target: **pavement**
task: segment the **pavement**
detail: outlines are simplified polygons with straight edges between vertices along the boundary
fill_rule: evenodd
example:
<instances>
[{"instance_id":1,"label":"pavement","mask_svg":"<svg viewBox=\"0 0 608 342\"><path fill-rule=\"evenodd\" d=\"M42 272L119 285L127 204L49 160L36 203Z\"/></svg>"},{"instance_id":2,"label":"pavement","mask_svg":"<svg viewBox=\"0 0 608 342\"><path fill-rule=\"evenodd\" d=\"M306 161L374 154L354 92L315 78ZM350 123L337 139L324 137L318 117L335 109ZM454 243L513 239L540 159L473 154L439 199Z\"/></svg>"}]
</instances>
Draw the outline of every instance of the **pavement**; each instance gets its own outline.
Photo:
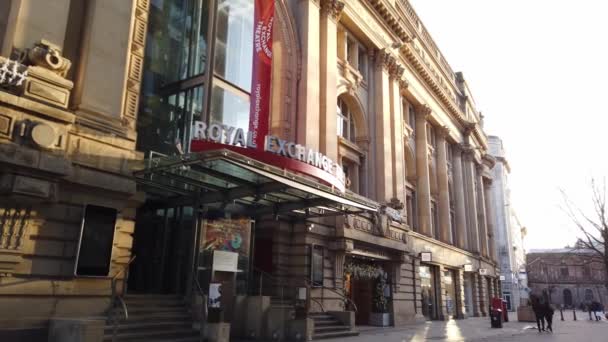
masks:
<instances>
[{"instance_id":1,"label":"pavement","mask_svg":"<svg viewBox=\"0 0 608 342\"><path fill-rule=\"evenodd\" d=\"M360 336L337 339L329 339L323 341L370 342L409 342L432 341L447 341L451 342L464 341L489 341L493 342L512 341L524 341L585 342L608 342L608 321L604 320L597 322L588 320L588 315L583 312L577 312L578 321L573 321L572 311L564 312L564 321L561 321L559 311L557 311L553 323L553 333L545 332L539 333L536 328L536 324L531 322L517 322L515 313L510 313L510 321L503 323L503 329L490 328L490 319L486 317L444 321L434 321L392 328L359 327Z\"/></svg>"}]
</instances>

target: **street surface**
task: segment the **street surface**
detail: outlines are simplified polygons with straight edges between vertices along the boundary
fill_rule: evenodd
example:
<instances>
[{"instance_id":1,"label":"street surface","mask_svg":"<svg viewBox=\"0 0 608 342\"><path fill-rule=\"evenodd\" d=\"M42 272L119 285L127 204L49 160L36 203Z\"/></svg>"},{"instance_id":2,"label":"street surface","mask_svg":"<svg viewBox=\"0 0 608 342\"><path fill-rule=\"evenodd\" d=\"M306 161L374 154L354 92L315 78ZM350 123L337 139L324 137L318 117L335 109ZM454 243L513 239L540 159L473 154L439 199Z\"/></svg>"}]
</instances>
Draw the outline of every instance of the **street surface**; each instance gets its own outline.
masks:
<instances>
[{"instance_id":1,"label":"street surface","mask_svg":"<svg viewBox=\"0 0 608 342\"><path fill-rule=\"evenodd\" d=\"M573 321L572 311L564 313L564 322L560 320L559 310L554 317L554 333L544 332L538 333L535 323L517 322L515 313L510 315L510 322L504 323L502 329L491 329L489 318L469 318L464 320L436 321L395 328L360 327L360 336L341 339L330 339L325 341L366 342L370 341L377 342L411 342L434 341L486 341L490 342L519 341L592 342L608 342L608 323L605 319L599 322L588 320L588 315L583 312L577 312L578 321Z\"/></svg>"}]
</instances>

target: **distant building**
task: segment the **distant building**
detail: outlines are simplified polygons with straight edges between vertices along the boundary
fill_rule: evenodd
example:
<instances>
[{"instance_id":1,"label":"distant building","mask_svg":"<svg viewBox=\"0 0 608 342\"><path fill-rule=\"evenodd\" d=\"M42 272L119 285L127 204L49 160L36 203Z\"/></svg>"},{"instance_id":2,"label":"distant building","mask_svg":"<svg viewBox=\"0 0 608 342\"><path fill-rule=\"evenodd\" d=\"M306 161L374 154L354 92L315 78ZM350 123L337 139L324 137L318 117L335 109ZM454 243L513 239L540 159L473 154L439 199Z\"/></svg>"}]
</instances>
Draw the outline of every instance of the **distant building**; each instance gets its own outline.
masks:
<instances>
[{"instance_id":1,"label":"distant building","mask_svg":"<svg viewBox=\"0 0 608 342\"><path fill-rule=\"evenodd\" d=\"M508 310L516 311L518 305L527 300L527 288L525 266L525 253L523 245L526 229L521 224L511 204L508 178L510 171L510 167L505 155L502 140L496 136L488 136L490 154L496 159L496 164L492 171L493 175L491 189L493 198L495 217L495 237L502 282L502 296L507 300Z\"/></svg>"},{"instance_id":2,"label":"distant building","mask_svg":"<svg viewBox=\"0 0 608 342\"><path fill-rule=\"evenodd\" d=\"M578 307L588 302L597 301L605 305L608 304L608 291L605 286L606 274L603 263L589 250L574 250L570 248L554 249L532 250L527 255L527 262L528 282L532 292L539 292L545 289L549 290L551 302L556 305L563 305L567 308Z\"/></svg>"}]
</instances>

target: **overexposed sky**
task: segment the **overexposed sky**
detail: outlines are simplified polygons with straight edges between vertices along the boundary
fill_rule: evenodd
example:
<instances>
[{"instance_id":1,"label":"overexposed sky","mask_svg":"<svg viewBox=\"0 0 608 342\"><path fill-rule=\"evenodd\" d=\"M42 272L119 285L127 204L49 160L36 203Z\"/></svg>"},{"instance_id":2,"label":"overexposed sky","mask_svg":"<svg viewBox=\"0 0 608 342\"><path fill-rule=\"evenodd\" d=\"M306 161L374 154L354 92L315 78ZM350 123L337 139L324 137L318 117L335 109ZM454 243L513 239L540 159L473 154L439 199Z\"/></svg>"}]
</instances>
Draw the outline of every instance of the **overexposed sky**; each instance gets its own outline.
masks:
<instances>
[{"instance_id":1,"label":"overexposed sky","mask_svg":"<svg viewBox=\"0 0 608 342\"><path fill-rule=\"evenodd\" d=\"M513 204L523 225L527 227L526 249L560 247L573 242L577 233L559 207L561 199L558 189L562 188L583 207L589 209L589 184L592 177L599 178L608 176L608 105L608 0L410 0L425 25L454 71L463 71L479 109L485 115L485 129L488 134L501 136L512 170L510 177Z\"/></svg>"}]
</instances>

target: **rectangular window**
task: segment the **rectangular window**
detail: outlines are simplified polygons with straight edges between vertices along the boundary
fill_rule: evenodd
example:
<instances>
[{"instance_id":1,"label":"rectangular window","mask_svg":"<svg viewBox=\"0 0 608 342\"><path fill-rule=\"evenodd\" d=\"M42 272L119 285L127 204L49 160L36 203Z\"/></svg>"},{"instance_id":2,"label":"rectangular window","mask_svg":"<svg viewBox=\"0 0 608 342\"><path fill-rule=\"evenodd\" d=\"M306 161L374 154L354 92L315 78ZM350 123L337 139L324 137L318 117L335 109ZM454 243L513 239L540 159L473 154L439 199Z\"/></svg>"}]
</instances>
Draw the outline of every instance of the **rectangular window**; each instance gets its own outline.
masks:
<instances>
[{"instance_id":1,"label":"rectangular window","mask_svg":"<svg viewBox=\"0 0 608 342\"><path fill-rule=\"evenodd\" d=\"M78 276L86 276L103 277L108 276L110 269L111 258L115 227L117 216L117 210L113 208L104 207L92 205L87 205L84 210L84 214L82 218L81 234L77 252L74 274Z\"/></svg>"},{"instance_id":2,"label":"rectangular window","mask_svg":"<svg viewBox=\"0 0 608 342\"><path fill-rule=\"evenodd\" d=\"M563 267L560 269L560 273L562 277L568 277L569 275L569 271L568 267Z\"/></svg>"},{"instance_id":3,"label":"rectangular window","mask_svg":"<svg viewBox=\"0 0 608 342\"><path fill-rule=\"evenodd\" d=\"M358 70L361 74L363 78L363 80L367 80L367 64L368 66L367 59L367 51L364 46L359 45L358 50Z\"/></svg>"},{"instance_id":4,"label":"rectangular window","mask_svg":"<svg viewBox=\"0 0 608 342\"><path fill-rule=\"evenodd\" d=\"M416 127L416 116L415 112L414 107L409 104L407 104L408 108L408 122L410 126L415 133Z\"/></svg>"},{"instance_id":5,"label":"rectangular window","mask_svg":"<svg viewBox=\"0 0 608 342\"><path fill-rule=\"evenodd\" d=\"M347 59L348 63L354 66L356 61L357 55L357 45L355 41L351 38L347 38Z\"/></svg>"},{"instance_id":6,"label":"rectangular window","mask_svg":"<svg viewBox=\"0 0 608 342\"><path fill-rule=\"evenodd\" d=\"M582 272L584 277L590 277L591 275L590 268L587 264L586 266L583 266L583 270Z\"/></svg>"},{"instance_id":7,"label":"rectangular window","mask_svg":"<svg viewBox=\"0 0 608 342\"><path fill-rule=\"evenodd\" d=\"M412 191L408 190L406 197L406 207L407 219L407 223L410 228L410 229L415 230L416 226L416 195L414 191Z\"/></svg>"},{"instance_id":8,"label":"rectangular window","mask_svg":"<svg viewBox=\"0 0 608 342\"><path fill-rule=\"evenodd\" d=\"M323 246L314 245L312 246L311 261L311 279L313 286L323 286L324 274L324 255Z\"/></svg>"}]
</instances>

